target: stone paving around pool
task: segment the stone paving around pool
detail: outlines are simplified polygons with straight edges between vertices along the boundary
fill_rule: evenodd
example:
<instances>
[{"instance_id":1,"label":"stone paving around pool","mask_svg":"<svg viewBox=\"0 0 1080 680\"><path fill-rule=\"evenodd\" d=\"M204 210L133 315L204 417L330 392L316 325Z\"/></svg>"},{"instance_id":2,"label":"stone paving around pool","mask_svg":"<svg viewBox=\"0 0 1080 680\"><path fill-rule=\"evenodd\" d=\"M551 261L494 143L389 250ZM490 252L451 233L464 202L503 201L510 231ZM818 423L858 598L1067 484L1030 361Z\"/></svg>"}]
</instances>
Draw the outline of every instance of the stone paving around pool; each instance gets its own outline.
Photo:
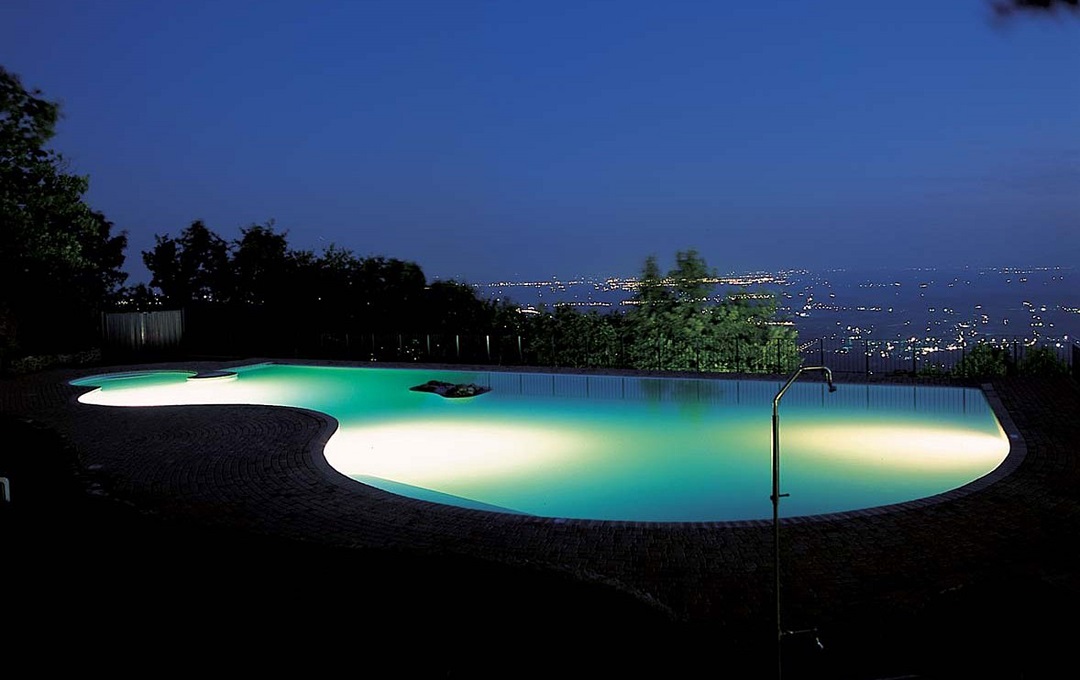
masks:
<instances>
[{"instance_id":1,"label":"stone paving around pool","mask_svg":"<svg viewBox=\"0 0 1080 680\"><path fill-rule=\"evenodd\" d=\"M752 646L775 630L772 522L667 524L558 520L480 512L404 498L353 482L331 469L320 453L336 424L322 413L259 405L116 408L80 405L75 398L88 389L69 386L67 380L95 373L161 367L211 371L254 362L205 362L54 371L0 382L0 411L46 425L73 443L81 464L107 493L148 513L293 540L352 549L477 558L496 564L555 572L616 589L683 630L706 630L721 650ZM1069 378L1011 378L985 387L1014 448L999 471L959 491L899 506L782 522L781 574L784 628L814 628L852 648L862 645L903 664L903 649L890 646L887 636L908 634L921 660L937 650L967 668L985 654L996 654L987 666L1005 672L1027 670L1026 678L1061 651L1044 622L1065 614L1080 601L1080 477L1080 390Z\"/></svg>"}]
</instances>

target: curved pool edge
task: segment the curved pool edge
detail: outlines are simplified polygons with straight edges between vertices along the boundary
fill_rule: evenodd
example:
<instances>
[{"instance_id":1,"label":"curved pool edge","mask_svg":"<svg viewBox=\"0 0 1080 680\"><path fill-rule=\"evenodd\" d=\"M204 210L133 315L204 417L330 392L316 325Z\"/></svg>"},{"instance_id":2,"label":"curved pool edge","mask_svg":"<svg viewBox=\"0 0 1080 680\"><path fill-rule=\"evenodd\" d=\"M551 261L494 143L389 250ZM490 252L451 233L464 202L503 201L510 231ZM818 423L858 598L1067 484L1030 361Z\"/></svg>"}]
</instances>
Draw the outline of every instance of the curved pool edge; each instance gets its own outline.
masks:
<instances>
[{"instance_id":1,"label":"curved pool edge","mask_svg":"<svg viewBox=\"0 0 1080 680\"><path fill-rule=\"evenodd\" d=\"M984 475L963 485L950 490L928 496L899 503L875 506L848 511L780 518L780 523L785 525L811 522L834 521L856 518L873 517L877 515L923 509L930 506L957 500L984 490L1006 479L1018 469L1027 456L1027 446L1025 440L991 384L982 384L978 387L984 394L1008 441L1010 448L1003 461L995 468Z\"/></svg>"},{"instance_id":2,"label":"curved pool edge","mask_svg":"<svg viewBox=\"0 0 1080 680\"><path fill-rule=\"evenodd\" d=\"M325 456L325 446L338 427L338 421L331 414L297 406L248 405L299 411L329 423L308 452L311 462L321 470L327 481L344 488L361 487L367 491L386 496L423 511L475 513L478 517L499 516L540 524L579 526L608 525L619 527L699 527L732 528L773 526L770 517L729 520L633 520L562 517L452 505L396 493L350 477L332 466ZM933 387L961 387L980 390L1009 443L1009 451L998 466L980 477L955 488L932 495L900 502L833 512L781 517L780 522L786 525L805 523L840 521L922 508L955 500L984 489L1007 477L1020 466L1026 455L1026 445L1013 420L990 384L923 382L907 380L885 380L865 381L848 379L847 384L887 384ZM285 365L328 366L344 368L372 368L467 372L520 372L521 367L395 364L386 363L267 360L212 362L195 362L196 367L208 363L213 367L191 368L192 362L171 362L115 372L100 372L66 381L83 389L80 395L98 388L84 384L94 378L137 376L158 371L199 376L236 378L236 370L267 365ZM782 376L762 375L697 374L688 372L665 372L622 370L611 374L636 377L735 380L752 380L771 383L784 380ZM608 375L605 371L580 372L570 369L532 367L531 374ZM187 408L183 406L155 405L151 408ZM96 405L100 408L118 407Z\"/></svg>"}]
</instances>

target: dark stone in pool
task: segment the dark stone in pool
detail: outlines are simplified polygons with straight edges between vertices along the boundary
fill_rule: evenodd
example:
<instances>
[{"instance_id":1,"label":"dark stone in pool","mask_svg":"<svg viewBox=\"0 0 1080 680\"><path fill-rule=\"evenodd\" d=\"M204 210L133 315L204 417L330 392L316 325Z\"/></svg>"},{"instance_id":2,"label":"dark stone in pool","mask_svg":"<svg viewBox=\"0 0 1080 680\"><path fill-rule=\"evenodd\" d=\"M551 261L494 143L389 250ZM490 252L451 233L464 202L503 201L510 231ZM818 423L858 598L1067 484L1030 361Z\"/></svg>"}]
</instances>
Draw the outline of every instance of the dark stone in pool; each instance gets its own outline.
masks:
<instances>
[{"instance_id":1,"label":"dark stone in pool","mask_svg":"<svg viewBox=\"0 0 1080 680\"><path fill-rule=\"evenodd\" d=\"M476 396L488 392L491 388L468 383L457 384L433 380L431 380L426 383L408 388L412 391L417 391L434 393L446 398L463 398Z\"/></svg>"},{"instance_id":2,"label":"dark stone in pool","mask_svg":"<svg viewBox=\"0 0 1080 680\"><path fill-rule=\"evenodd\" d=\"M210 371L206 371L200 372L188 378L190 380L224 378L236 375L236 372L227 370L212 370Z\"/></svg>"}]
</instances>

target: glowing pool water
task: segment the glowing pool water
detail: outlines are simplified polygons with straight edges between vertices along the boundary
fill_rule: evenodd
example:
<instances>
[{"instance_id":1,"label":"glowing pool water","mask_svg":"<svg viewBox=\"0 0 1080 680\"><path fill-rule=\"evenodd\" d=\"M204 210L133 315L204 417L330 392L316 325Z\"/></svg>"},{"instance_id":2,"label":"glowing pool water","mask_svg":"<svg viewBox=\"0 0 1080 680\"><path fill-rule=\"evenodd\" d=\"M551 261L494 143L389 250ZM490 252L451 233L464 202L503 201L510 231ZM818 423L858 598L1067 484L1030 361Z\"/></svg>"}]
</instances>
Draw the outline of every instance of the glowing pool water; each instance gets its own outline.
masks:
<instances>
[{"instance_id":1,"label":"glowing pool water","mask_svg":"<svg viewBox=\"0 0 1080 680\"><path fill-rule=\"evenodd\" d=\"M237 375L197 379L194 372L168 371L90 376L71 383L99 388L79 396L84 404L135 406L241 403L303 407L332 415L340 425L323 452L331 467L354 480L398 494L458 506L549 517L641 521L722 521L771 518L771 406L779 381L644 378L615 376L299 366L260 364L229 369ZM997 469L1009 452L1009 442L981 391L967 388L839 384L837 393L828 395L822 383L794 383L781 406L783 465L783 516L815 515L899 503L952 490ZM492 391L463 400L408 389L431 380L489 386Z\"/></svg>"}]
</instances>

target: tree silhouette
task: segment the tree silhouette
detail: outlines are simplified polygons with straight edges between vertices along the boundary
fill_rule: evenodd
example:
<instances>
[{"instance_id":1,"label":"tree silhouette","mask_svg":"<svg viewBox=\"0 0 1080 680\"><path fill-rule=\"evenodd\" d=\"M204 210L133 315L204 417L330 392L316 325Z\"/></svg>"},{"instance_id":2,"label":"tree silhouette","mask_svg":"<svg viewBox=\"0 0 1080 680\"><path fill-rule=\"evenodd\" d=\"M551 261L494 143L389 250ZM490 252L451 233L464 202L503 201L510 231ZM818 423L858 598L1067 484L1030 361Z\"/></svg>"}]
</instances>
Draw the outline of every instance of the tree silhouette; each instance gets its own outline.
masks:
<instances>
[{"instance_id":1,"label":"tree silhouette","mask_svg":"<svg viewBox=\"0 0 1080 680\"><path fill-rule=\"evenodd\" d=\"M88 347L96 341L98 314L118 292L127 275L122 271L127 234L112 235L112 223L84 202L83 197L89 186L88 178L67 173L63 156L45 146L53 138L60 106L42 98L40 90L26 90L19 77L0 66L0 351L47 352Z\"/></svg>"},{"instance_id":2,"label":"tree silhouette","mask_svg":"<svg viewBox=\"0 0 1080 680\"><path fill-rule=\"evenodd\" d=\"M677 252L675 266L662 278L654 256L647 258L641 275L639 288L633 299L635 307L625 315L623 327L623 344L631 367L667 370L785 372L796 359L794 327L776 324L777 303L773 295L738 290L720 300L715 299L716 274L695 249Z\"/></svg>"},{"instance_id":3,"label":"tree silhouette","mask_svg":"<svg viewBox=\"0 0 1080 680\"><path fill-rule=\"evenodd\" d=\"M997 15L1006 17L1021 13L1050 13L1058 10L1080 12L1080 0L996 0L990 4Z\"/></svg>"},{"instance_id":4,"label":"tree silhouette","mask_svg":"<svg viewBox=\"0 0 1080 680\"><path fill-rule=\"evenodd\" d=\"M234 242L230 263L231 273L234 288L231 298L234 303L276 306L284 305L288 296L286 291L292 286L290 274L290 257L286 233L277 233L271 222L264 225L255 225L241 230L241 238Z\"/></svg>"},{"instance_id":5,"label":"tree silhouette","mask_svg":"<svg viewBox=\"0 0 1080 680\"><path fill-rule=\"evenodd\" d=\"M178 238L172 238L168 234L155 236L155 247L142 253L144 264L152 274L151 285L160 290L168 306L183 307L195 303L224 302L231 294L229 254L229 244L216 233L208 229L203 221L197 220L183 230Z\"/></svg>"},{"instance_id":6,"label":"tree silhouette","mask_svg":"<svg viewBox=\"0 0 1080 680\"><path fill-rule=\"evenodd\" d=\"M289 248L286 232L276 232L273 221L241 229L241 237L229 243L198 219L176 236L156 235L155 246L141 255L152 275L151 286L160 291L168 308L185 308L189 334L203 351L220 351L212 345L218 340L235 350L257 353L311 351L330 336L348 344L348 339L373 336L395 336L395 347L404 341L397 336L407 333L486 334L497 328L509 332L515 328L516 306L481 300L471 286L454 281L438 281L428 285L422 269L415 262L379 256L361 258L331 243L321 254ZM149 292L132 289L130 305L146 305Z\"/></svg>"}]
</instances>

